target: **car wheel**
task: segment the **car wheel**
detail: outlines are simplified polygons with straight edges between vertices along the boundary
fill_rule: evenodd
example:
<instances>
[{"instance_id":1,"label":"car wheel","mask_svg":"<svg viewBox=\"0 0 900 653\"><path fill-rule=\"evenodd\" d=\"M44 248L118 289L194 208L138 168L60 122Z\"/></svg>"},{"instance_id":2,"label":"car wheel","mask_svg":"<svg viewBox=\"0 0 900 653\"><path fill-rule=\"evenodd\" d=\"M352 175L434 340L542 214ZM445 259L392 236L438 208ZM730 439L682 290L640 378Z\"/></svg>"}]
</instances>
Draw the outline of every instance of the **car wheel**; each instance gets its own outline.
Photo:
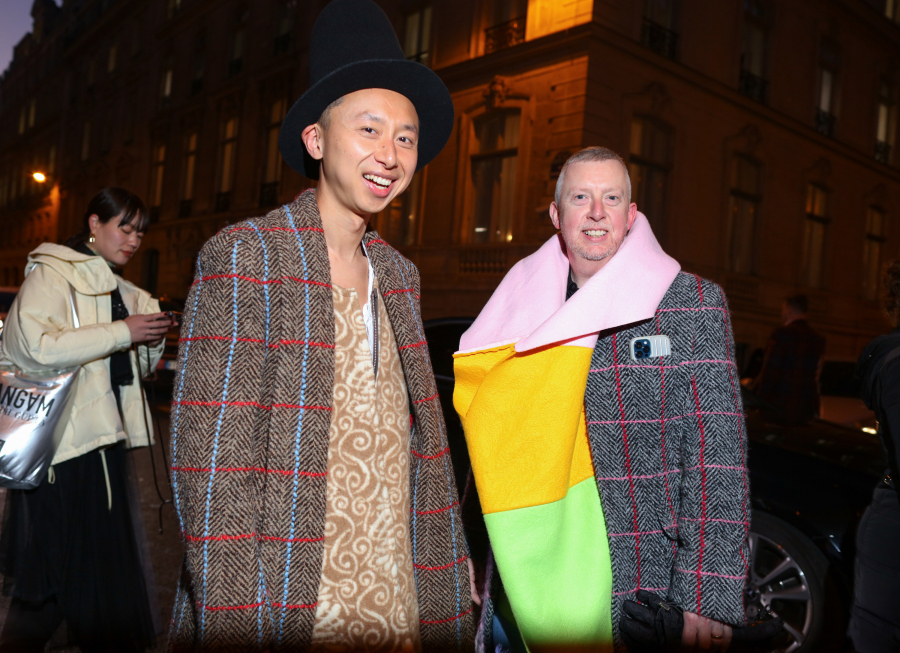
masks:
<instances>
[{"instance_id":1,"label":"car wheel","mask_svg":"<svg viewBox=\"0 0 900 653\"><path fill-rule=\"evenodd\" d=\"M745 592L745 614L748 621L753 621L764 607L784 621L785 637L780 639L788 641L777 650L787 653L803 653L816 650L824 627L826 608L825 584L827 571L827 561L810 540L799 531L784 521L763 512L754 511L749 537L750 558L748 583Z\"/></svg>"}]
</instances>

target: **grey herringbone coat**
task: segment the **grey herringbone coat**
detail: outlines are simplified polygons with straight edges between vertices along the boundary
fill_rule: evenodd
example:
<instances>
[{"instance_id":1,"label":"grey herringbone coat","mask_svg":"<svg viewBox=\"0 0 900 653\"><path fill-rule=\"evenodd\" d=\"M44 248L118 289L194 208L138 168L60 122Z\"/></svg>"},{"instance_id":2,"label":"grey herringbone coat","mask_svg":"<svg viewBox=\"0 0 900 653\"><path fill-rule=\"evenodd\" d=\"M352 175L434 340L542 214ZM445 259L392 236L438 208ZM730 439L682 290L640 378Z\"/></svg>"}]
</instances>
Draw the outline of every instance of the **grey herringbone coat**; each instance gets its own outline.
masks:
<instances>
[{"instance_id":1,"label":"grey herringbone coat","mask_svg":"<svg viewBox=\"0 0 900 653\"><path fill-rule=\"evenodd\" d=\"M306 192L292 203L262 217L225 228L203 247L184 315L171 421L173 491L186 547L185 571L177 592L169 649L213 651L306 651L312 635L324 548L328 444L335 368L334 349L335 330L329 261L314 192ZM414 414L410 445L411 532L423 650L465 650L472 647L473 629L467 559L444 424L420 318L418 270L372 231L364 238L398 345Z\"/></svg>"},{"instance_id":2,"label":"grey herringbone coat","mask_svg":"<svg viewBox=\"0 0 900 653\"><path fill-rule=\"evenodd\" d=\"M642 588L669 596L687 610L730 624L744 624L743 591L749 557L747 538L750 520L749 490L746 466L747 441L730 318L724 294L718 285L687 273L679 273L662 299L653 319L601 333L593 352L585 399L590 445L607 528L613 573L612 619L617 648L623 646L618 634L623 602ZM631 359L629 345L631 338L660 334L670 336L672 354L637 362ZM488 622L494 610L488 596L478 637L479 650L494 650ZM493 594L498 588L494 578L487 583Z\"/></svg>"}]
</instances>

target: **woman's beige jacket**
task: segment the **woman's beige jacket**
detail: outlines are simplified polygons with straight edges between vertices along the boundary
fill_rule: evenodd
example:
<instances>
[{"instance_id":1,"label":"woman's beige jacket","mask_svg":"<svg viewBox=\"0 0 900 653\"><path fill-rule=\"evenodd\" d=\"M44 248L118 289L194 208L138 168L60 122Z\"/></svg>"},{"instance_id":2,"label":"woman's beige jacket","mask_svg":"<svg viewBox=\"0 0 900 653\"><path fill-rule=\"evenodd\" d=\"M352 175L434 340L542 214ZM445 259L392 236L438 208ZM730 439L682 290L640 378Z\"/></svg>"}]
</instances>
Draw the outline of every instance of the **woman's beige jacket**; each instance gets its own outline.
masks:
<instances>
[{"instance_id":1,"label":"woman's beige jacket","mask_svg":"<svg viewBox=\"0 0 900 653\"><path fill-rule=\"evenodd\" d=\"M152 429L149 434L140 410L143 405L147 412L147 425L152 424L149 408L143 403L137 379L155 369L163 351L163 344L149 348L149 368L146 346L140 345L141 373L139 377L134 351L129 352L136 380L130 385L121 387L123 421L119 414L111 385L108 357L115 351L130 349L131 343L130 331L124 321L111 321L111 292L117 285L129 314L146 314L160 311L158 302L142 289L114 274L102 257L85 255L65 246L45 242L30 254L25 272L26 277L8 315L2 336L2 356L27 372L81 366L76 385L72 413L53 461L56 464L124 439L128 447L145 446L152 442ZM80 327L74 328L69 296L69 286L74 287Z\"/></svg>"}]
</instances>

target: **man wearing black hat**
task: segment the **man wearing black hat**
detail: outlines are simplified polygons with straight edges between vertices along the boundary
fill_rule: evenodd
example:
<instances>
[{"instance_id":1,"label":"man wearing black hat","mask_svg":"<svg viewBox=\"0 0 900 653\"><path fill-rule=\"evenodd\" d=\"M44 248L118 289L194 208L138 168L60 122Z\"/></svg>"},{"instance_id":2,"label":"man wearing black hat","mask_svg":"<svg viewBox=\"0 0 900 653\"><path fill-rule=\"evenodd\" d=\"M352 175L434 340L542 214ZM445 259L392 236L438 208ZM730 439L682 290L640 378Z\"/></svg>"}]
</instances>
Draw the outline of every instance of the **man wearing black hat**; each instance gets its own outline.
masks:
<instances>
[{"instance_id":1,"label":"man wearing black hat","mask_svg":"<svg viewBox=\"0 0 900 653\"><path fill-rule=\"evenodd\" d=\"M447 88L430 69L405 59L386 15L370 0L334 0L322 11L313 29L310 52L311 86L290 111L280 132L279 147L287 164L320 184L269 215L226 227L203 247L186 307L172 413L172 482L187 552L172 624L172 650L249 651L419 651L472 649L474 637L468 559L443 421L420 318L418 270L367 227L368 220L406 189L414 173L438 154L452 131L453 109Z\"/></svg>"}]
</instances>

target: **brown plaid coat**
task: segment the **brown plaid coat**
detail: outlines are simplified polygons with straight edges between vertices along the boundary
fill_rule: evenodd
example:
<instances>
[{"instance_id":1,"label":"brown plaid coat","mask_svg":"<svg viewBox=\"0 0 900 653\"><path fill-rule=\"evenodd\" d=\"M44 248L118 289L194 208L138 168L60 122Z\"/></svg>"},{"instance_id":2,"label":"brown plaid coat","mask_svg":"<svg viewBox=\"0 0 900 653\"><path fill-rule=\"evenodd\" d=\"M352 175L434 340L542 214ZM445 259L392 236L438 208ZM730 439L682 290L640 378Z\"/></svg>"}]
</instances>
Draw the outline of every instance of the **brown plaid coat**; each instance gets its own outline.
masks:
<instances>
[{"instance_id":1,"label":"brown plaid coat","mask_svg":"<svg viewBox=\"0 0 900 653\"><path fill-rule=\"evenodd\" d=\"M329 261L314 192L306 192L292 203L261 217L225 228L203 247L184 315L171 419L172 484L186 549L185 569L178 589L170 636L170 650L237 651L302 651L308 648L312 633L323 558L328 447L334 376L334 323ZM396 338L413 408L410 458L411 532L423 650L469 650L473 645L474 630L464 538L443 420L420 316L418 270L371 231L364 237Z\"/></svg>"}]
</instances>

